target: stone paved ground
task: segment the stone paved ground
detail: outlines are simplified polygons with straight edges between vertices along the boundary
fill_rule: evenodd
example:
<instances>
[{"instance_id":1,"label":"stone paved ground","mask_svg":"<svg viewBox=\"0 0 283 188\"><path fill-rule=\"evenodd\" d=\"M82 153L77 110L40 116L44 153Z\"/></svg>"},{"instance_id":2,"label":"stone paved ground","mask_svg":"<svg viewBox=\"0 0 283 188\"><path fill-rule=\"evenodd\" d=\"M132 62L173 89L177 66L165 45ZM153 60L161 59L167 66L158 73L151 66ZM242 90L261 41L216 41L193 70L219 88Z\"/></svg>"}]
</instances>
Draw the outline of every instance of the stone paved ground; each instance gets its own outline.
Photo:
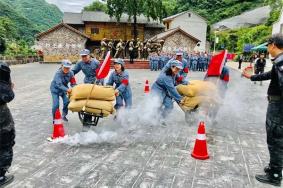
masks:
<instances>
[{"instance_id":1,"label":"stone paved ground","mask_svg":"<svg viewBox=\"0 0 283 188\"><path fill-rule=\"evenodd\" d=\"M240 77L240 73L235 71L231 73L231 83L223 105L217 118L217 123L212 123L208 120L206 124L210 159L205 161L199 161L190 157L197 131L197 124L190 125L184 122L184 113L176 106L172 115L169 119L165 127L156 122L151 106L155 104L143 94L143 86L145 79L149 79L152 84L158 73L142 70L130 70L135 106L131 112L124 114L120 124L114 122L111 116L100 121L99 126L86 133L81 133L81 125L76 114L69 114L69 124L64 126L70 136L56 143L50 143L45 140L51 133L52 128L50 115L51 99L49 92L49 84L58 65L27 64L12 67L14 81L16 85L16 100L10 105L16 124L17 137L14 151L15 155L11 171L16 177L14 183L7 187L13 188L34 187L54 188L63 187L143 187L171 187L194 188L209 187L238 188L251 187L258 188L271 187L259 183L254 179L254 175L262 170L269 160L265 139L265 132L264 125L267 103L265 99L268 82L265 82L263 86L255 85L246 79ZM191 79L199 79L203 78L203 73L190 73Z\"/></svg>"}]
</instances>

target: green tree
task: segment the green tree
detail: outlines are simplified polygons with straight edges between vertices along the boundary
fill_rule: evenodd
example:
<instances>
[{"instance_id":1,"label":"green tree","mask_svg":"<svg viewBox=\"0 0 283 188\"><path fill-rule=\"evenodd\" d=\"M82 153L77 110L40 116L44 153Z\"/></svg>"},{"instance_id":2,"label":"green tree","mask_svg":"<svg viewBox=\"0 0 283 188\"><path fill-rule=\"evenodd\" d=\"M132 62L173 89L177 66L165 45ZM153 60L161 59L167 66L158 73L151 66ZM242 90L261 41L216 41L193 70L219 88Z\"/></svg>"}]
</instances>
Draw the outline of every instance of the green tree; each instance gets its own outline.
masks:
<instances>
[{"instance_id":1,"label":"green tree","mask_svg":"<svg viewBox=\"0 0 283 188\"><path fill-rule=\"evenodd\" d=\"M176 9L178 5L177 2L177 0L163 0L163 4L165 8L165 13L164 17L166 17L172 15L176 13Z\"/></svg>"},{"instance_id":2,"label":"green tree","mask_svg":"<svg viewBox=\"0 0 283 188\"><path fill-rule=\"evenodd\" d=\"M271 6L271 8L270 17L268 19L266 24L267 26L271 26L273 23L277 21L280 15L282 7L283 7L283 1L281 0L265 0L268 2L265 2Z\"/></svg>"},{"instance_id":3,"label":"green tree","mask_svg":"<svg viewBox=\"0 0 283 188\"><path fill-rule=\"evenodd\" d=\"M207 19L212 24L221 20L227 18L238 15L244 12L267 4L268 3L263 0L177 0L177 7L175 13L181 12L183 11L192 10L196 12Z\"/></svg>"},{"instance_id":4,"label":"green tree","mask_svg":"<svg viewBox=\"0 0 283 188\"><path fill-rule=\"evenodd\" d=\"M6 45L6 41L2 38L0 36L0 54L3 54L5 51L7 47Z\"/></svg>"},{"instance_id":5,"label":"green tree","mask_svg":"<svg viewBox=\"0 0 283 188\"><path fill-rule=\"evenodd\" d=\"M6 17L0 17L0 38L10 40L15 38L19 38L18 37L17 31L15 25L12 21L12 20Z\"/></svg>"},{"instance_id":6,"label":"green tree","mask_svg":"<svg viewBox=\"0 0 283 188\"><path fill-rule=\"evenodd\" d=\"M88 6L84 7L84 11L100 11L107 12L107 5L98 1L94 1L93 3Z\"/></svg>"},{"instance_id":7,"label":"green tree","mask_svg":"<svg viewBox=\"0 0 283 188\"><path fill-rule=\"evenodd\" d=\"M111 17L115 17L119 23L122 14L124 13L128 14L129 18L129 20L133 19L134 23L133 25L134 29L134 37L136 40L137 36L137 16L144 14L148 19L152 18L154 20L161 20L164 14L165 10L165 9L162 3L162 0L154 0L156 1L148 0L108 0L107 3L107 7L108 11L107 12L110 16Z\"/></svg>"},{"instance_id":8,"label":"green tree","mask_svg":"<svg viewBox=\"0 0 283 188\"><path fill-rule=\"evenodd\" d=\"M18 35L14 24L9 18L5 17L0 17L0 54L3 54L7 48L7 41L10 41L14 39L14 38L18 38Z\"/></svg>"},{"instance_id":9,"label":"green tree","mask_svg":"<svg viewBox=\"0 0 283 188\"><path fill-rule=\"evenodd\" d=\"M258 45L264 43L270 37L271 33L271 26L261 25L257 26L248 28L242 28L238 29L219 32L217 34L218 39L219 37L219 42L216 46L216 49L219 50L221 49L221 46L223 46L231 52L242 52L245 44L251 44Z\"/></svg>"}]
</instances>

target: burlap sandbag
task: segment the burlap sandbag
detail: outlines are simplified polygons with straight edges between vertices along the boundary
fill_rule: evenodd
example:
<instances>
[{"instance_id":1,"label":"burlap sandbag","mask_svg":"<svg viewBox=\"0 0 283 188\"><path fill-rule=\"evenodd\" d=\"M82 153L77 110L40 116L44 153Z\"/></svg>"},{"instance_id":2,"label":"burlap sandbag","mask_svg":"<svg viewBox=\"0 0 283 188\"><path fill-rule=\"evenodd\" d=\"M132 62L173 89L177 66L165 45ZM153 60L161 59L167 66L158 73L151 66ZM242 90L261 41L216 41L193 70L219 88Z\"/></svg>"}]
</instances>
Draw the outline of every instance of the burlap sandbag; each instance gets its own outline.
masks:
<instances>
[{"instance_id":1,"label":"burlap sandbag","mask_svg":"<svg viewBox=\"0 0 283 188\"><path fill-rule=\"evenodd\" d=\"M212 83L207 81L197 80L193 80L187 85L178 85L177 87L177 91L178 91L180 95L189 97L202 96L210 96L217 95L217 90L216 85Z\"/></svg>"},{"instance_id":2,"label":"burlap sandbag","mask_svg":"<svg viewBox=\"0 0 283 188\"><path fill-rule=\"evenodd\" d=\"M93 85L91 84L81 84L76 86L72 89L72 92L69 99L73 100L76 100L87 99L89 95L91 96L88 98L90 99L106 101L114 101L115 99L115 91L113 87L111 87L95 85L93 89L92 89ZM90 94L91 90L92 90L92 93Z\"/></svg>"},{"instance_id":3,"label":"burlap sandbag","mask_svg":"<svg viewBox=\"0 0 283 188\"><path fill-rule=\"evenodd\" d=\"M198 96L194 97L184 97L184 102L183 106L188 109L194 109L198 106L208 105L212 104L216 104L217 103L217 99L211 97L205 96Z\"/></svg>"},{"instance_id":4,"label":"burlap sandbag","mask_svg":"<svg viewBox=\"0 0 283 188\"><path fill-rule=\"evenodd\" d=\"M110 114L114 113L115 110L114 109L113 105L111 101L90 100L89 100L87 103L85 111L88 112L96 114L98 114L98 115L102 113L103 115L107 116ZM74 112L78 112L82 111L82 110L86 103L86 100L72 100L69 105L68 108L70 111Z\"/></svg>"}]
</instances>

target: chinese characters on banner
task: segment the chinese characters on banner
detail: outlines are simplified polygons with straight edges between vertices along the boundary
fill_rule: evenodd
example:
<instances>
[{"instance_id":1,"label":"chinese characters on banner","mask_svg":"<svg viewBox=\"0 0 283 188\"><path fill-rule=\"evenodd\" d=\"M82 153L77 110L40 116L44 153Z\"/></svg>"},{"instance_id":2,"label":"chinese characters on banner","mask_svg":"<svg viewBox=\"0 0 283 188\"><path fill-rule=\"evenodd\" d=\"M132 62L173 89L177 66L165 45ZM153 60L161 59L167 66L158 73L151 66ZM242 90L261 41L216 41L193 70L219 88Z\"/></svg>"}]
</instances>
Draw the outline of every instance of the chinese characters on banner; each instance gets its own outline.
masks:
<instances>
[{"instance_id":1,"label":"chinese characters on banner","mask_svg":"<svg viewBox=\"0 0 283 188\"><path fill-rule=\"evenodd\" d=\"M60 49L64 48L69 49L74 49L79 48L77 49L82 49L83 46L80 44L72 44L66 43L67 44L57 43L49 44L51 43L46 43L45 46L47 48Z\"/></svg>"}]
</instances>

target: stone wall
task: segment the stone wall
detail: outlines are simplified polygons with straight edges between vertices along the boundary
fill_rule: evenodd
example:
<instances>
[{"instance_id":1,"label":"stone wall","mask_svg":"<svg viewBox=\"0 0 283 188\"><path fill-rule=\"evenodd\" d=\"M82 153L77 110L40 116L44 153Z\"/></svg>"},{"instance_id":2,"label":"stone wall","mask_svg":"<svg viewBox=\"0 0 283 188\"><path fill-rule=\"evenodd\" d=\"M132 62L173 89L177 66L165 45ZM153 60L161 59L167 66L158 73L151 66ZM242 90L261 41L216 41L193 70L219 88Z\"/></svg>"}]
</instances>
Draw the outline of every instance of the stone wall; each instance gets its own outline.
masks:
<instances>
[{"instance_id":1,"label":"stone wall","mask_svg":"<svg viewBox=\"0 0 283 188\"><path fill-rule=\"evenodd\" d=\"M177 32L172 35L166 38L163 47L163 51L166 52L170 53L179 49L185 51L193 51L193 50L196 45L198 43L187 36L180 32Z\"/></svg>"},{"instance_id":2,"label":"stone wall","mask_svg":"<svg viewBox=\"0 0 283 188\"><path fill-rule=\"evenodd\" d=\"M81 35L78 34L65 27L62 27L58 29L41 37L37 42L36 40L36 45L40 46L42 48L44 56L44 62L58 62L62 60L63 59L68 59L72 61L77 61L79 58L79 53L83 48L84 50L87 39Z\"/></svg>"},{"instance_id":3,"label":"stone wall","mask_svg":"<svg viewBox=\"0 0 283 188\"><path fill-rule=\"evenodd\" d=\"M41 58L37 56L30 56L26 57L22 56L14 57L8 57L0 56L0 61L2 61L8 64L9 65L25 64L29 63L40 62L41 60Z\"/></svg>"}]
</instances>

